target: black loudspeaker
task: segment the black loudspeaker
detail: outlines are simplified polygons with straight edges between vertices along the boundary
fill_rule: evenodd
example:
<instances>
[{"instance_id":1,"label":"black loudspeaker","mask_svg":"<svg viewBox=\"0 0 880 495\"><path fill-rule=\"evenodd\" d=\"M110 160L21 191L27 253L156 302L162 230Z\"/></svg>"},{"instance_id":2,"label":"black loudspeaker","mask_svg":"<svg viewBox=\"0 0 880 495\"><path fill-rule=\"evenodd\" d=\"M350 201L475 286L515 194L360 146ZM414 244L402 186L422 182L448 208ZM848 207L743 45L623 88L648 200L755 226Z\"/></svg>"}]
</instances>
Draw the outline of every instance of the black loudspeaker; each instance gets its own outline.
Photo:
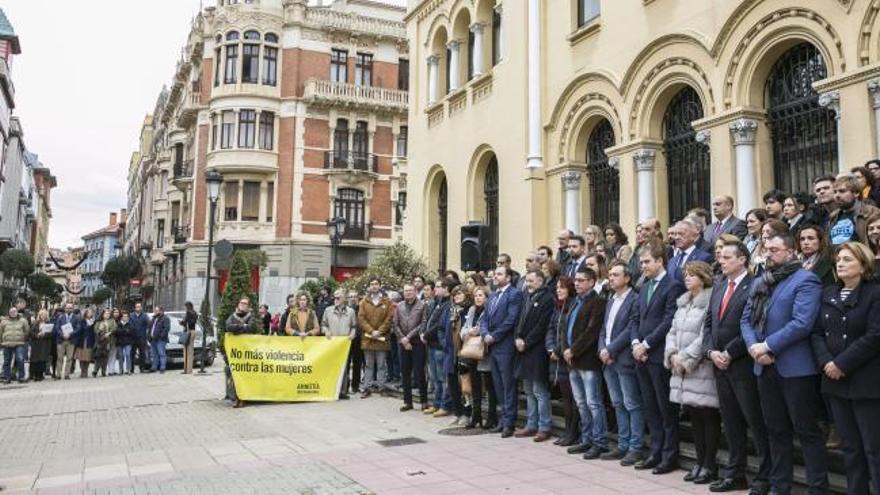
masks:
<instances>
[{"instance_id":1,"label":"black loudspeaker","mask_svg":"<svg viewBox=\"0 0 880 495\"><path fill-rule=\"evenodd\" d=\"M489 246L490 230L489 226L478 223L470 223L461 227L461 269L464 271L477 271L491 269L493 260L489 259Z\"/></svg>"}]
</instances>

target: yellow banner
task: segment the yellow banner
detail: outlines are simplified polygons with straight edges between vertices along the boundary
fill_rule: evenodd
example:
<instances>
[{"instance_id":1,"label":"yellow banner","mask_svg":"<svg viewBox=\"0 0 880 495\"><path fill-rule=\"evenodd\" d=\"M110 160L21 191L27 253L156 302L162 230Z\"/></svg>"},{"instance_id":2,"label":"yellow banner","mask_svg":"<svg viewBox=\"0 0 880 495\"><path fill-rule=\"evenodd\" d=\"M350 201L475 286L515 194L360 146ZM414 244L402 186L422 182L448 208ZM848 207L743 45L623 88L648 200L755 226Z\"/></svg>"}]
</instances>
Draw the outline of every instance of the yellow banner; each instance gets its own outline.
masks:
<instances>
[{"instance_id":1,"label":"yellow banner","mask_svg":"<svg viewBox=\"0 0 880 495\"><path fill-rule=\"evenodd\" d=\"M254 401L281 401L292 402L315 401L333 401L338 399L351 343L347 337L305 337L242 335L226 334L225 347L237 395L241 400Z\"/></svg>"}]
</instances>

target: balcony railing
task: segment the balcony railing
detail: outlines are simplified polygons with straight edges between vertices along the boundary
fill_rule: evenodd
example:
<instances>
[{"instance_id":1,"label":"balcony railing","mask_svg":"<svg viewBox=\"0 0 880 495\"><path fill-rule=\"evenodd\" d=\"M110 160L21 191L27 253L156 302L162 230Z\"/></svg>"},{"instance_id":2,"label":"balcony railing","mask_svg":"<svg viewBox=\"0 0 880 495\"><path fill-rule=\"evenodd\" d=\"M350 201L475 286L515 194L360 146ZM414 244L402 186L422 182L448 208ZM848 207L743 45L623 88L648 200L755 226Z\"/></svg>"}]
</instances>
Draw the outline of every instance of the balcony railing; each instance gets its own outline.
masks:
<instances>
[{"instance_id":1,"label":"balcony railing","mask_svg":"<svg viewBox=\"0 0 880 495\"><path fill-rule=\"evenodd\" d=\"M337 82L326 80L310 79L306 81L304 97L311 104L346 108L350 107L373 111L382 111L406 114L408 107L408 91L368 86L363 86L342 82Z\"/></svg>"},{"instance_id":2,"label":"balcony railing","mask_svg":"<svg viewBox=\"0 0 880 495\"><path fill-rule=\"evenodd\" d=\"M370 241L370 233L372 229L372 222L363 224L354 227L350 226L347 227L343 236L342 237L343 240L361 241Z\"/></svg>"},{"instance_id":3,"label":"balcony railing","mask_svg":"<svg viewBox=\"0 0 880 495\"><path fill-rule=\"evenodd\" d=\"M177 227L173 227L172 232L174 244L185 244L190 236L190 226L179 226Z\"/></svg>"},{"instance_id":4,"label":"balcony railing","mask_svg":"<svg viewBox=\"0 0 880 495\"><path fill-rule=\"evenodd\" d=\"M173 177L175 180L188 179L192 178L193 166L193 160L191 159L180 162L176 162L173 166Z\"/></svg>"},{"instance_id":5,"label":"balcony railing","mask_svg":"<svg viewBox=\"0 0 880 495\"><path fill-rule=\"evenodd\" d=\"M342 12L325 8L308 8L306 12L305 20L306 24L323 30L365 34L370 36L395 38L402 41L407 39L406 24L402 22L364 16L353 13Z\"/></svg>"},{"instance_id":6,"label":"balcony railing","mask_svg":"<svg viewBox=\"0 0 880 495\"><path fill-rule=\"evenodd\" d=\"M374 173L378 173L378 156L372 153L346 152L331 150L325 153L324 168L338 170L351 170L366 171Z\"/></svg>"}]
</instances>

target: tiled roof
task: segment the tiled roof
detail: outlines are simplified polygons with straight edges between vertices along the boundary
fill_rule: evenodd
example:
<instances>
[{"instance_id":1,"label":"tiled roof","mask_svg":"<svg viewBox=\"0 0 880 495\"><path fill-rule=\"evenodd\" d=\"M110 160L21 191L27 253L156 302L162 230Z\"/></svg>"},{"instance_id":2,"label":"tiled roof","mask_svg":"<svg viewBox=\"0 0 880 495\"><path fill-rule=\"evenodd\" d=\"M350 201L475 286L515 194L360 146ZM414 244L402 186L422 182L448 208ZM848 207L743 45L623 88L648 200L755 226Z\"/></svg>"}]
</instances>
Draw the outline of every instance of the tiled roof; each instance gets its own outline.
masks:
<instances>
[{"instance_id":1,"label":"tiled roof","mask_svg":"<svg viewBox=\"0 0 880 495\"><path fill-rule=\"evenodd\" d=\"M12 50L14 54L20 54L20 48L18 36L15 33L13 28L2 8L0 8L0 39L9 40L12 46Z\"/></svg>"}]
</instances>

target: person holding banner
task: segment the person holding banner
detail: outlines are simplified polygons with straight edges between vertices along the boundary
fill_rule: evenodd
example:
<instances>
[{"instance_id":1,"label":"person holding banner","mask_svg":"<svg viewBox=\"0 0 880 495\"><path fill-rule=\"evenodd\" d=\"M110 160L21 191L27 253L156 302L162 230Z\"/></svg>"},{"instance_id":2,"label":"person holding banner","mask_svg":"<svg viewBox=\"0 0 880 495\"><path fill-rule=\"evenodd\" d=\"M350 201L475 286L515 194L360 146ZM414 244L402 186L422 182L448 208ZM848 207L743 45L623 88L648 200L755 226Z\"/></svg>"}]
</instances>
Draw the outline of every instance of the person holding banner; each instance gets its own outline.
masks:
<instances>
[{"instance_id":1,"label":"person holding banner","mask_svg":"<svg viewBox=\"0 0 880 495\"><path fill-rule=\"evenodd\" d=\"M426 351L425 346L419 337L419 330L425 317L425 305L417 299L418 293L413 284L405 284L403 288L403 302L397 305L394 314L392 327L401 348L402 385L404 397L404 404L400 409L401 413L413 409L412 392L412 379L415 375L415 381L418 388L421 407L423 411L427 409L427 385L425 373L425 363Z\"/></svg>"},{"instance_id":2,"label":"person holding banner","mask_svg":"<svg viewBox=\"0 0 880 495\"><path fill-rule=\"evenodd\" d=\"M228 317L225 323L225 331L235 335L250 334L254 334L258 333L257 322L254 318L250 310L250 301L247 297L243 297L239 301L235 312ZM233 400L235 408L239 408L244 406L244 402L240 400L235 392L235 387L231 377L231 371L227 365L226 369L227 383L227 391L230 399Z\"/></svg>"},{"instance_id":3,"label":"person holding banner","mask_svg":"<svg viewBox=\"0 0 880 495\"><path fill-rule=\"evenodd\" d=\"M390 346L389 339L393 314L393 306L389 298L383 295L381 291L381 281L374 276L369 282L368 293L359 303L358 322L362 332L362 348L366 365L363 391L361 397L366 398L370 396L373 390L377 390L384 394L387 388L386 377L386 361Z\"/></svg>"},{"instance_id":4,"label":"person holding banner","mask_svg":"<svg viewBox=\"0 0 880 495\"><path fill-rule=\"evenodd\" d=\"M311 309L311 299L308 293L301 291L296 295L296 308L289 313L284 331L284 335L304 337L320 335L321 328L318 323L318 319L314 310Z\"/></svg>"},{"instance_id":5,"label":"person holding banner","mask_svg":"<svg viewBox=\"0 0 880 495\"><path fill-rule=\"evenodd\" d=\"M346 303L345 291L342 289L337 289L334 293L334 302L333 306L326 309L323 314L321 326L321 330L324 336L328 339L337 336L346 336L350 341L354 341L357 334L357 322L355 312L353 308L349 307ZM341 399L349 399L348 391L349 381L349 368L350 360L346 360L346 367L339 397Z\"/></svg>"}]
</instances>

